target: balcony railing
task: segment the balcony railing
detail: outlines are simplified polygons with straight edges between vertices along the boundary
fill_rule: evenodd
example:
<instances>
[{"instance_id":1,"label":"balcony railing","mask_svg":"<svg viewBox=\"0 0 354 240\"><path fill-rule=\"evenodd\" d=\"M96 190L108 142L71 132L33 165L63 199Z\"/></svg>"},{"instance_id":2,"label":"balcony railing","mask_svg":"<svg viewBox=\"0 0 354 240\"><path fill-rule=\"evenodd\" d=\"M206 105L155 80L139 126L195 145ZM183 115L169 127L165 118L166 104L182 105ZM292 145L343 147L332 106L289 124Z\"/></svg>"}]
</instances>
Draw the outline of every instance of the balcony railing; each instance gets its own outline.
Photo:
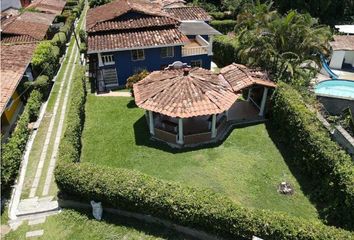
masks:
<instances>
[{"instance_id":1,"label":"balcony railing","mask_svg":"<svg viewBox=\"0 0 354 240\"><path fill-rule=\"evenodd\" d=\"M203 55L208 53L208 46L201 46L197 47L182 47L182 56L188 56L199 55Z\"/></svg>"}]
</instances>

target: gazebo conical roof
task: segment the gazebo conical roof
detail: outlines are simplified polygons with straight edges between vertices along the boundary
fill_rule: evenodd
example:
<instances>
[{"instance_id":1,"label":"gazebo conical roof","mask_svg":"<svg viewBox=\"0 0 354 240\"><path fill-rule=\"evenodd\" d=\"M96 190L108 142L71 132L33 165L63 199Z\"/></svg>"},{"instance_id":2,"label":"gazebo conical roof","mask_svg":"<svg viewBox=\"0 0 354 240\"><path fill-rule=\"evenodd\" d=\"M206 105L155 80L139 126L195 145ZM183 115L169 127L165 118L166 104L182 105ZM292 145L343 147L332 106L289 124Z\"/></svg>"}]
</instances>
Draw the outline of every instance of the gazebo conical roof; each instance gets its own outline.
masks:
<instances>
[{"instance_id":1,"label":"gazebo conical roof","mask_svg":"<svg viewBox=\"0 0 354 240\"><path fill-rule=\"evenodd\" d=\"M181 69L175 69L152 72L145 78L134 85L135 103L141 108L172 117L185 118L207 115L218 114L228 110L237 99L239 95L233 93L231 86L223 77L205 69L199 68L183 68Z\"/></svg>"}]
</instances>

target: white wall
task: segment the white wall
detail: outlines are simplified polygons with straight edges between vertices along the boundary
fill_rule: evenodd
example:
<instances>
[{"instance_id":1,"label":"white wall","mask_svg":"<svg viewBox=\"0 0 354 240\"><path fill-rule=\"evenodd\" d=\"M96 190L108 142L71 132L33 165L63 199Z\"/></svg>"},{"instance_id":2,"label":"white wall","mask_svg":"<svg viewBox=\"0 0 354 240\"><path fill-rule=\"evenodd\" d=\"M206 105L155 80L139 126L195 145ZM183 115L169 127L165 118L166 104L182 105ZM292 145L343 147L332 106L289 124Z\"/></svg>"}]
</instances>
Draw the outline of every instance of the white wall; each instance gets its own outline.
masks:
<instances>
[{"instance_id":1,"label":"white wall","mask_svg":"<svg viewBox=\"0 0 354 240\"><path fill-rule=\"evenodd\" d=\"M354 51L346 51L345 54L344 59L345 57L344 62L344 63L351 64L354 68Z\"/></svg>"},{"instance_id":2,"label":"white wall","mask_svg":"<svg viewBox=\"0 0 354 240\"><path fill-rule=\"evenodd\" d=\"M345 51L333 51L332 57L329 65L330 67L336 69L340 69L342 68L343 60L345 55Z\"/></svg>"},{"instance_id":3,"label":"white wall","mask_svg":"<svg viewBox=\"0 0 354 240\"><path fill-rule=\"evenodd\" d=\"M3 11L11 7L16 9L20 9L21 8L21 4L20 0L1 0L1 11Z\"/></svg>"}]
</instances>

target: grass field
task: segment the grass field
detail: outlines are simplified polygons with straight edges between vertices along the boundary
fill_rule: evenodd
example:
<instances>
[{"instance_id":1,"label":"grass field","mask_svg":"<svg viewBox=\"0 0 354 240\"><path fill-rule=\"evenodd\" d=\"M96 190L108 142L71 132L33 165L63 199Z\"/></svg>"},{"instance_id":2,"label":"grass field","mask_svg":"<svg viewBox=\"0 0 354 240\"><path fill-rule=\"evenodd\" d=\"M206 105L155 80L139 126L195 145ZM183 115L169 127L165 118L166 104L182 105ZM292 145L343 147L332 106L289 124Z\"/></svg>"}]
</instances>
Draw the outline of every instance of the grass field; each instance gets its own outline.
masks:
<instances>
[{"instance_id":1,"label":"grass field","mask_svg":"<svg viewBox=\"0 0 354 240\"><path fill-rule=\"evenodd\" d=\"M82 161L108 166L135 169L162 179L169 180L196 187L209 188L217 192L222 193L244 206L282 211L290 214L307 218L318 218L316 209L304 195L297 181L293 176L280 153L271 139L264 124L235 129L221 145L212 147L182 151L174 150L165 145L150 140L143 110L136 107L131 98L115 97L99 97L89 94L86 105L86 117L83 138ZM285 196L277 193L277 186L282 181L289 181L295 188L295 194L291 196Z\"/></svg>"},{"instance_id":2,"label":"grass field","mask_svg":"<svg viewBox=\"0 0 354 240\"><path fill-rule=\"evenodd\" d=\"M7 234L4 239L7 240L17 240L26 239L26 231L44 230L44 234L42 236L34 239L57 240L78 240L123 239L137 239L142 240L149 239L153 240L158 239L182 239L182 236L178 235L171 231L154 225L146 224L129 219L121 220L115 216L113 221L113 217L108 215L104 215L104 221L98 221L88 218L87 215L71 210L65 210L61 213L53 216L47 217L46 221L42 224L29 226L28 224L22 224L18 229Z\"/></svg>"}]
</instances>

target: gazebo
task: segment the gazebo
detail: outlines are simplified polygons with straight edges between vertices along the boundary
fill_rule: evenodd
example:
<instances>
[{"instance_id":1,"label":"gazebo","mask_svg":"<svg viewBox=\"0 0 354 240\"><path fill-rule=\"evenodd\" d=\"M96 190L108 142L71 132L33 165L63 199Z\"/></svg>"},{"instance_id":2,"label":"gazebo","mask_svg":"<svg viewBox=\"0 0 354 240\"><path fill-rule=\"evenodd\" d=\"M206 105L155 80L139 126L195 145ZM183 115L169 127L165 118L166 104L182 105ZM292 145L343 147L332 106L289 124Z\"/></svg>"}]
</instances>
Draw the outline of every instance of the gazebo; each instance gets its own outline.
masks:
<instances>
[{"instance_id":1,"label":"gazebo","mask_svg":"<svg viewBox=\"0 0 354 240\"><path fill-rule=\"evenodd\" d=\"M197 68L183 67L176 69L172 67L161 71L154 71L145 78L134 85L134 93L137 106L146 110L146 117L148 122L150 134L155 138L176 145L194 145L214 141L225 132L229 122L233 120L229 113L230 108L237 103L236 100L241 97L243 89L253 89L250 87L259 84L275 87L274 83L266 79L262 80L263 75L258 71L245 71L249 69L241 65L235 64L221 70L221 74L217 74L202 68ZM238 81L234 74L242 77ZM262 102L263 109L261 113L263 115L265 103ZM251 99L251 90L249 90L249 99ZM265 100L267 95L267 91L265 90Z\"/></svg>"}]
</instances>

